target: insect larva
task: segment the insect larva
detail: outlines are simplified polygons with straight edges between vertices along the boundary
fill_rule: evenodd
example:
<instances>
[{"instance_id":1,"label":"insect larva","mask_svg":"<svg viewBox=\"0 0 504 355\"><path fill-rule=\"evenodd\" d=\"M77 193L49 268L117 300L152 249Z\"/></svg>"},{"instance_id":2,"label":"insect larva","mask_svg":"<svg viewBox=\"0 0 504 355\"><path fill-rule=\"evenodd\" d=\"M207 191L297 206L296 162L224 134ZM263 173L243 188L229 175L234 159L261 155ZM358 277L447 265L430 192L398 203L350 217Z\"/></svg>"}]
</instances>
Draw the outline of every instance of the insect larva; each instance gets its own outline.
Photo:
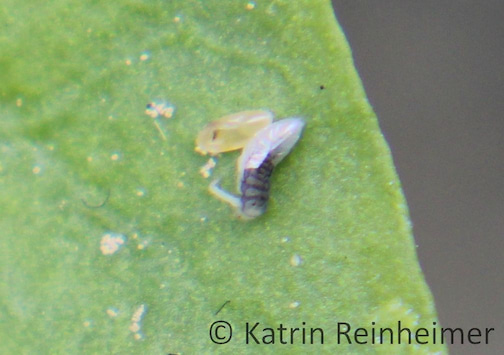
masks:
<instances>
[{"instance_id":1,"label":"insect larva","mask_svg":"<svg viewBox=\"0 0 504 355\"><path fill-rule=\"evenodd\" d=\"M252 137L261 129L271 124L274 115L269 111L261 110L254 110L252 111L244 111L225 116L215 121L209 123L198 135L196 142L196 151L203 154L209 153L214 156L219 153L243 148Z\"/></svg>"},{"instance_id":2,"label":"insect larva","mask_svg":"<svg viewBox=\"0 0 504 355\"><path fill-rule=\"evenodd\" d=\"M299 139L305 124L304 121L298 118L288 118L272 123L256 133L252 139L245 146L237 164L238 172L237 186L242 195L236 196L224 190L218 186L218 180L212 182L209 188L211 193L218 198L234 207L240 216L245 219L251 219L257 217L265 212L269 198L270 182L270 178L274 168L291 150Z\"/></svg>"}]
</instances>

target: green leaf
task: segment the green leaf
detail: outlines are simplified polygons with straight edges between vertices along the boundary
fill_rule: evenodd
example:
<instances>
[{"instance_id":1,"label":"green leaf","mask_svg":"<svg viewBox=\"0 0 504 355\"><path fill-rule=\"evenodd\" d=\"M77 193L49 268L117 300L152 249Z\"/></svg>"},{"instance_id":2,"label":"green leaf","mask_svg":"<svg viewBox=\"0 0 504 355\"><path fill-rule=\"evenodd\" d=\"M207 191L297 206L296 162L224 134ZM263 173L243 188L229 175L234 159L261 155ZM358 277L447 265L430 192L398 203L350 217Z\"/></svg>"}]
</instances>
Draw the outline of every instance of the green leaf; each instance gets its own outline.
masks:
<instances>
[{"instance_id":1,"label":"green leaf","mask_svg":"<svg viewBox=\"0 0 504 355\"><path fill-rule=\"evenodd\" d=\"M352 63L350 51L327 0L271 1L206 0L153 1L137 0L105 2L66 0L47 2L5 0L0 7L0 209L0 302L1 310L0 337L3 353L226 353L265 352L398 353L445 351L443 345L381 345L337 344L338 321L370 329L371 323L396 329L398 320L405 326L431 329L436 318L432 299L418 266L406 207L389 152ZM229 207L208 194L209 180L198 172L208 159L194 152L194 138L206 123L228 113L259 108L271 109L278 118L297 116L307 121L304 137L273 173L270 205L266 214L250 222L235 220ZM278 330L275 346L245 345L246 322L261 322L255 334L261 339L263 327L318 327L324 330L324 345L303 345L301 336L294 336L294 345L281 345ZM237 152L221 156L211 178L222 177L224 187L233 191ZM233 324L233 339L226 345L214 345L208 336L211 323L221 319ZM159 98L174 106L174 117L153 119L145 114L146 104Z\"/></svg>"}]
</instances>

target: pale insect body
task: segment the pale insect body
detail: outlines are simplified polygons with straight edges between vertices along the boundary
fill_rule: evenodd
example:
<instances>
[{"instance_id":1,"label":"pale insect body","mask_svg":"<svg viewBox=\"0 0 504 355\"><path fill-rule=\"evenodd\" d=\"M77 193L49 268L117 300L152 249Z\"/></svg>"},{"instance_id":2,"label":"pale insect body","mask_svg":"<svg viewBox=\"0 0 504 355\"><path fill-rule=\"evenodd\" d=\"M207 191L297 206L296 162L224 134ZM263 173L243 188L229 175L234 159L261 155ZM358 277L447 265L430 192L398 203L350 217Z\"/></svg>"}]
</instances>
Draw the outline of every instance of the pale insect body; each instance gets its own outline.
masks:
<instances>
[{"instance_id":1,"label":"pale insect body","mask_svg":"<svg viewBox=\"0 0 504 355\"><path fill-rule=\"evenodd\" d=\"M269 198L270 182L270 178L274 168L292 149L300 137L305 124L304 121L298 118L288 118L273 123L259 131L255 135L245 146L237 164L238 172L237 186L242 196L236 196L222 189L218 185L218 181L214 181L210 186L210 192L220 199L229 204L236 209L240 217L247 219L251 219L257 217L265 212Z\"/></svg>"},{"instance_id":2,"label":"pale insect body","mask_svg":"<svg viewBox=\"0 0 504 355\"><path fill-rule=\"evenodd\" d=\"M273 120L273 115L270 111L262 110L251 110L249 111L244 111L229 115L223 117L206 125L202 131L200 131L196 140L196 151L202 154L208 154L215 155L219 153L240 149L242 149L258 131L270 125Z\"/></svg>"}]
</instances>

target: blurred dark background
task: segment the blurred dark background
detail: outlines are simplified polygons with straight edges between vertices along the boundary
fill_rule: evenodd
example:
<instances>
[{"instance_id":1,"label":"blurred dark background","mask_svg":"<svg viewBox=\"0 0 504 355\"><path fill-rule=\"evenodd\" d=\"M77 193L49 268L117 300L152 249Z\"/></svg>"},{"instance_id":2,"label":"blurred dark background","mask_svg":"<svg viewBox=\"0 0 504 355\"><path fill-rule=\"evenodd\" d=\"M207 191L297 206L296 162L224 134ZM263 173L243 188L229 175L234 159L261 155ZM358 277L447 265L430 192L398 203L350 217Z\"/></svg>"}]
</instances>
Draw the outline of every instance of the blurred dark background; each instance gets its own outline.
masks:
<instances>
[{"instance_id":1,"label":"blurred dark background","mask_svg":"<svg viewBox=\"0 0 504 355\"><path fill-rule=\"evenodd\" d=\"M394 160L409 206L420 263L435 300L440 322L445 327L479 328L496 327L489 345L450 346L451 354L504 354L504 110L504 1L411 1L333 0L333 8L352 48L354 60L383 132L391 148Z\"/></svg>"}]
</instances>

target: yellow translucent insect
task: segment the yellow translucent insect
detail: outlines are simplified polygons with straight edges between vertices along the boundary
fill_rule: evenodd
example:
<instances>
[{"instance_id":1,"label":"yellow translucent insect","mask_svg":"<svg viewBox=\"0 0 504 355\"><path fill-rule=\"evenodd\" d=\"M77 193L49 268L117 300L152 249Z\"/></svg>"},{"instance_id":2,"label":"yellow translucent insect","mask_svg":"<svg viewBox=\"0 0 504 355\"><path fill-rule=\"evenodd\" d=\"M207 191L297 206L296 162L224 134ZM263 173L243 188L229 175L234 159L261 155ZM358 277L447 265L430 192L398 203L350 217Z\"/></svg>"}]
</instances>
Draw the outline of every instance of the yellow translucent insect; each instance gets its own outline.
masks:
<instances>
[{"instance_id":1,"label":"yellow translucent insect","mask_svg":"<svg viewBox=\"0 0 504 355\"><path fill-rule=\"evenodd\" d=\"M273 113L265 110L252 110L250 111L244 111L225 116L215 121L209 123L198 135L196 142L196 151L202 154L208 154L215 155L224 152L240 149L242 149L258 131L272 123L273 119Z\"/></svg>"},{"instance_id":2,"label":"yellow translucent insect","mask_svg":"<svg viewBox=\"0 0 504 355\"><path fill-rule=\"evenodd\" d=\"M270 178L274 168L292 149L299 139L305 124L303 120L298 118L288 118L271 123L256 131L247 140L243 134L237 149L244 148L239 158L237 164L238 175L237 180L237 188L241 195L237 196L222 189L218 184L218 180L213 181L210 185L209 190L215 197L227 203L233 207L241 219L254 219L266 211L270 188ZM219 142L219 147L230 148L227 139L231 139L236 147L237 143L230 131ZM249 127L247 119L242 116L240 122L245 127ZM234 121L234 131L240 132L240 125ZM225 117L237 117L237 114ZM225 123L220 119L219 124Z\"/></svg>"}]
</instances>

